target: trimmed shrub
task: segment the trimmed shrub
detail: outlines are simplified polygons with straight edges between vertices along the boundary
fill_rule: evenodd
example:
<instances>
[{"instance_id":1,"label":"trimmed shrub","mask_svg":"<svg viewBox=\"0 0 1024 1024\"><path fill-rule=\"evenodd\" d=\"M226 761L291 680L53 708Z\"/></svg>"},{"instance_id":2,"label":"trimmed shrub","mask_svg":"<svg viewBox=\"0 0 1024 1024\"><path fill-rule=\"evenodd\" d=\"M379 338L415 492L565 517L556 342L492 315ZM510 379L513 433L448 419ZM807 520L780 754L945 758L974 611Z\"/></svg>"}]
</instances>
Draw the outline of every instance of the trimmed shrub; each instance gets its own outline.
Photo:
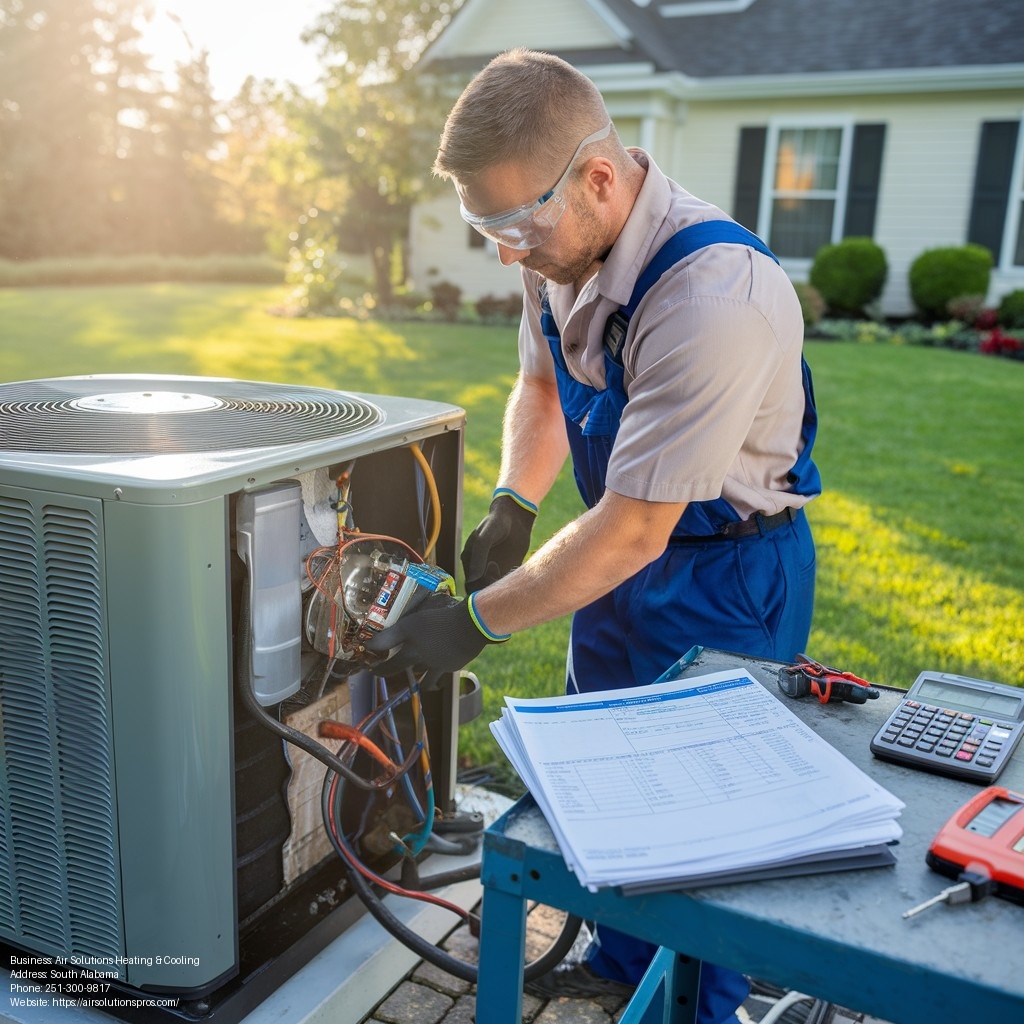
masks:
<instances>
[{"instance_id":1,"label":"trimmed shrub","mask_svg":"<svg viewBox=\"0 0 1024 1024\"><path fill-rule=\"evenodd\" d=\"M477 314L483 322L492 323L501 323L518 322L522 314L523 304L522 293L512 293L505 297L500 298L492 294L485 295L476 300L475 307Z\"/></svg>"},{"instance_id":2,"label":"trimmed shrub","mask_svg":"<svg viewBox=\"0 0 1024 1024\"><path fill-rule=\"evenodd\" d=\"M875 241L865 237L849 237L836 244L823 246L816 254L810 271L809 282L821 295L830 311L837 315L862 316L867 306L879 298L887 278L888 267L884 251Z\"/></svg>"},{"instance_id":3,"label":"trimmed shrub","mask_svg":"<svg viewBox=\"0 0 1024 1024\"><path fill-rule=\"evenodd\" d=\"M912 299L921 313L931 319L940 319L946 316L948 303L957 297L969 294L987 295L993 261L989 249L975 244L938 248L924 251L910 265L908 279Z\"/></svg>"},{"instance_id":4,"label":"trimmed shrub","mask_svg":"<svg viewBox=\"0 0 1024 1024\"><path fill-rule=\"evenodd\" d=\"M959 321L969 326L975 326L985 309L985 295L960 295L950 300L946 306L946 313L951 319Z\"/></svg>"},{"instance_id":5,"label":"trimmed shrub","mask_svg":"<svg viewBox=\"0 0 1024 1024\"><path fill-rule=\"evenodd\" d=\"M27 260L0 260L0 287L33 287L129 284L161 282L281 284L285 278L285 268L280 262L267 255L245 255L169 256L150 254L127 256L89 256Z\"/></svg>"},{"instance_id":6,"label":"trimmed shrub","mask_svg":"<svg viewBox=\"0 0 1024 1024\"><path fill-rule=\"evenodd\" d=\"M818 290L808 283L794 282L794 287L800 303L805 328L811 328L818 324L824 315L826 310L825 301Z\"/></svg>"},{"instance_id":7,"label":"trimmed shrub","mask_svg":"<svg viewBox=\"0 0 1024 1024\"><path fill-rule=\"evenodd\" d=\"M1011 329L1017 329L1024 328L1024 289L1017 289L1006 294L999 303L997 314L998 322L1001 326Z\"/></svg>"},{"instance_id":8,"label":"trimmed shrub","mask_svg":"<svg viewBox=\"0 0 1024 1024\"><path fill-rule=\"evenodd\" d=\"M447 281L442 281L430 286L432 306L443 320L450 321L457 320L461 304L462 290L459 286Z\"/></svg>"}]
</instances>

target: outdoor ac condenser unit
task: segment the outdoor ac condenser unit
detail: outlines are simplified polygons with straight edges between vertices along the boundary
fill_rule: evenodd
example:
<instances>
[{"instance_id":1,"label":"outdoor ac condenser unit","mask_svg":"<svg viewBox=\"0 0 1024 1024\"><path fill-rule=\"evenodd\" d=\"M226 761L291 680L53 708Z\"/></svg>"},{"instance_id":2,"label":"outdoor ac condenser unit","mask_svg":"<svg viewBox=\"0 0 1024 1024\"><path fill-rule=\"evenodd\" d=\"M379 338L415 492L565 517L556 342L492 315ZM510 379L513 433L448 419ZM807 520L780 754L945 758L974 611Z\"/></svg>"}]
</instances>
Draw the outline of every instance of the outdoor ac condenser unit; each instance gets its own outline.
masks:
<instances>
[{"instance_id":1,"label":"outdoor ac condenser unit","mask_svg":"<svg viewBox=\"0 0 1024 1024\"><path fill-rule=\"evenodd\" d=\"M443 517L434 562L454 573L461 525L462 409L440 403L287 385L194 377L82 376L0 385L0 944L117 974L120 982L140 990L202 997L238 974L245 931L262 913L272 917L309 859L289 874L282 866L283 846L306 842L295 834L296 808L286 805L291 761L280 740L240 717L235 660L239 630L254 631L253 658L262 704L272 705L295 693L302 599L299 566L290 554L314 546L315 519L323 519L323 484L345 469L360 529L395 536L417 548L424 530L423 482L407 447L415 443L433 471ZM458 709L451 686L430 694L427 724L440 807L453 798Z\"/></svg>"}]
</instances>

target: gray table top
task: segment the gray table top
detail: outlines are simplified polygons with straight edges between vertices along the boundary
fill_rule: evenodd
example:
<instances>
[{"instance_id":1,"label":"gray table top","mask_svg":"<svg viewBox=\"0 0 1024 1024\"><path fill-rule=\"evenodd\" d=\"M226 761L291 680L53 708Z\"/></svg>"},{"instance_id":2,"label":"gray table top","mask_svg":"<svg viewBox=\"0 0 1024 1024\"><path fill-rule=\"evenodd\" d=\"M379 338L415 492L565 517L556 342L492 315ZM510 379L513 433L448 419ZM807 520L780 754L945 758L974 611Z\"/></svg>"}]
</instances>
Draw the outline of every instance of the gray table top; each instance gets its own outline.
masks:
<instances>
[{"instance_id":1,"label":"gray table top","mask_svg":"<svg viewBox=\"0 0 1024 1024\"><path fill-rule=\"evenodd\" d=\"M828 742L907 805L900 819L904 837L895 848L896 866L689 889L686 896L729 909L750 921L767 921L859 949L868 949L907 966L940 970L1024 997L1024 908L999 897L959 906L938 905L908 920L901 913L943 890L951 881L929 869L925 853L937 832L953 813L981 789L979 785L879 760L868 749L873 734L904 696L903 690L883 689L880 698L862 705L830 702L823 706L814 696L795 701L781 695L776 684L778 664L705 649L686 674L690 676L739 666L746 669ZM517 817L510 814L503 836L535 848L558 850L542 815L535 809ZM1017 792L1024 792L1024 748L1022 744L996 783Z\"/></svg>"}]
</instances>

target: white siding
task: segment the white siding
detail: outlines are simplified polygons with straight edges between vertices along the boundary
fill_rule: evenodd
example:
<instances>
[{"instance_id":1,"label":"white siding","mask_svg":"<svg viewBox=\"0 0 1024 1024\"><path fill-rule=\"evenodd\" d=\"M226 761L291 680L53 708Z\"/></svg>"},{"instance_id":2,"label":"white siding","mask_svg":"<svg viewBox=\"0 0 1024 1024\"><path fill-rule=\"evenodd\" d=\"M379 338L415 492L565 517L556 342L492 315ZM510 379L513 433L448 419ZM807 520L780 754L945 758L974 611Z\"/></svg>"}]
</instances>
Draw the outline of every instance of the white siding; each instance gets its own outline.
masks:
<instances>
[{"instance_id":1,"label":"white siding","mask_svg":"<svg viewBox=\"0 0 1024 1024\"><path fill-rule=\"evenodd\" d=\"M649 147L664 170L690 191L731 213L740 127L816 117L835 120L836 124L885 123L886 132L874 238L886 252L890 272L882 300L883 313L902 316L913 312L907 278L910 263L926 249L966 242L981 124L988 120L1015 120L1023 113L1019 91L826 97L796 96L773 100L683 101L665 95L652 75L650 92L633 81L616 92L615 75L598 81L625 144ZM425 205L412 219L412 268L417 289L444 278L460 285L469 299L488 293L505 295L518 285L517 272L501 266L493 249L471 249L453 194ZM515 19L526 27L537 22L542 5L554 25L576 25L572 36L579 41L585 5L571 0L530 0L516 7ZM1024 271L993 273L990 303L1013 288L1024 288ZM785 265L793 280L806 280L810 261L791 261ZM496 23L504 19L512 4L488 8Z\"/></svg>"},{"instance_id":2,"label":"white siding","mask_svg":"<svg viewBox=\"0 0 1024 1024\"><path fill-rule=\"evenodd\" d=\"M445 280L462 288L464 299L472 300L487 294L503 297L522 289L518 267L504 267L499 261L495 247L489 242L485 248L471 248L469 244L469 226L459 217L459 204L454 188L450 188L442 194L418 205L413 212L410 236L410 262L415 290L428 294L431 286Z\"/></svg>"},{"instance_id":3,"label":"white siding","mask_svg":"<svg viewBox=\"0 0 1024 1024\"><path fill-rule=\"evenodd\" d=\"M431 53L433 57L477 55L493 55L514 46L522 46L551 51L562 51L617 46L621 42L608 22L601 18L585 0L513 0L499 4L477 3L470 0L439 39Z\"/></svg>"},{"instance_id":4,"label":"white siding","mask_svg":"<svg viewBox=\"0 0 1024 1024\"><path fill-rule=\"evenodd\" d=\"M887 126L874 240L886 251L890 274L882 300L883 309L894 316L913 312L906 276L911 263L924 249L965 243L969 217L981 122L1019 117L1020 99L1010 94L948 93L931 96L868 97L833 100L806 99L759 103L722 103L692 104L682 132L682 157L664 168L687 189L731 212L739 128L792 117L834 116L837 122L883 123ZM1004 278L993 282L992 300L1012 286L1024 286L1024 275L1015 285ZM806 276L806 264L789 268L796 279Z\"/></svg>"}]
</instances>

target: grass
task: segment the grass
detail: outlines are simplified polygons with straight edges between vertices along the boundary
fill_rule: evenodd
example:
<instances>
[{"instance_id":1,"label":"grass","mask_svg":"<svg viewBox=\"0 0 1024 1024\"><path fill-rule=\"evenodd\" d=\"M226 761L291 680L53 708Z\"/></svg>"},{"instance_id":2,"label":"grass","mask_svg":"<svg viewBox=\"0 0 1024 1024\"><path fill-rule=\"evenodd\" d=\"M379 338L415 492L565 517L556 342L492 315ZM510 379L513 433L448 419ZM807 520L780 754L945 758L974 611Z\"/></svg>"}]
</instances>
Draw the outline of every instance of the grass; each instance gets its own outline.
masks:
<instances>
[{"instance_id":1,"label":"grass","mask_svg":"<svg viewBox=\"0 0 1024 1024\"><path fill-rule=\"evenodd\" d=\"M819 557L818 595L809 654L881 683L908 686L925 667L1024 685L1024 547L1018 530L1024 501L1024 363L931 348L810 342L806 351L814 372L821 423L816 453L826 491L810 508ZM121 286L0 290L0 380L14 380L85 373L134 372L226 376L431 398L456 403L467 410L464 531L471 529L486 509L498 465L501 413L517 367L514 329L423 323L395 324L336 319L286 319L267 312L284 299L281 288L233 285L153 284ZM568 622L560 619L484 652L473 666L485 686L485 713L460 734L461 754L477 764L499 758L488 730L506 692L526 697L560 691ZM570 474L566 473L544 503L535 536L540 541L581 509Z\"/></svg>"}]
</instances>

